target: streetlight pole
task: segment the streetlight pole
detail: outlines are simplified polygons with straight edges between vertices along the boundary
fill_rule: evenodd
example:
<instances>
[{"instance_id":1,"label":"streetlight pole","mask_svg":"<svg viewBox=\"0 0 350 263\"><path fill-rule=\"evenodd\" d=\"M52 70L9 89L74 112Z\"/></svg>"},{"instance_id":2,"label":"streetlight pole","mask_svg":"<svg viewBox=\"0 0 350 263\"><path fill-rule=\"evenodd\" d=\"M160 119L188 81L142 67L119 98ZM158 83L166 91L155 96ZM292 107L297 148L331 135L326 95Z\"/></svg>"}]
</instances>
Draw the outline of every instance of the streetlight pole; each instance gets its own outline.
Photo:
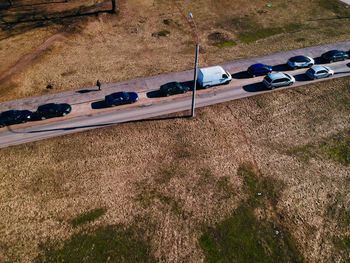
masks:
<instances>
[{"instance_id":1,"label":"streetlight pole","mask_svg":"<svg viewBox=\"0 0 350 263\"><path fill-rule=\"evenodd\" d=\"M195 117L195 100L197 84L198 65L199 49L199 37L197 27L192 14L191 11L188 16L188 20L192 26L193 30L194 28L194 33L196 41L195 58L194 75L194 79L192 96L191 115L191 117Z\"/></svg>"}]
</instances>

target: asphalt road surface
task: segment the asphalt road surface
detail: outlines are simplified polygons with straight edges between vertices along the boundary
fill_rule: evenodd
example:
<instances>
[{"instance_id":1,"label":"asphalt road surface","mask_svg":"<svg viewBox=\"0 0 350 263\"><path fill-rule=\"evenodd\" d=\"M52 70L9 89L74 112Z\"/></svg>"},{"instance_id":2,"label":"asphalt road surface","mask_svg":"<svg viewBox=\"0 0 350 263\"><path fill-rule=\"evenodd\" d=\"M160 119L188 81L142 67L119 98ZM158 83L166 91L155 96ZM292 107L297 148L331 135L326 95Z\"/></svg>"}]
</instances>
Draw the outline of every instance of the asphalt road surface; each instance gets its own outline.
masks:
<instances>
[{"instance_id":1,"label":"asphalt road surface","mask_svg":"<svg viewBox=\"0 0 350 263\"><path fill-rule=\"evenodd\" d=\"M167 97L160 97L157 91L162 84L173 81L187 82L190 84L193 77L193 69L183 72L173 73L110 84L102 84L102 91L98 91L96 87L89 87L78 90L6 102L0 104L0 111L11 109L24 109L35 110L38 105L51 102L68 103L72 105L72 112L68 116L10 126L0 129L0 148L44 139L116 124L131 121L144 120L190 109L191 103L191 92L179 95ZM311 81L304 74L307 69L290 70L285 64L289 57L297 55L306 55L316 58L316 64L324 64L318 57L324 52L332 49L349 50L350 46L350 41L335 44L313 47L291 51L277 53L267 56L235 61L221 65L232 74L233 78L230 84L197 91L197 107L203 107L209 105L261 94L267 92L272 92L304 85L320 81L327 81L323 79ZM273 91L265 89L261 82L263 77L250 78L245 71L249 65L258 62L265 63L273 66L274 71L280 71L287 72L296 77L296 83L292 86L277 89ZM105 95L122 90L139 92L140 100L134 104L110 108L104 107L103 100ZM334 78L350 76L350 60L328 64L335 72Z\"/></svg>"}]
</instances>

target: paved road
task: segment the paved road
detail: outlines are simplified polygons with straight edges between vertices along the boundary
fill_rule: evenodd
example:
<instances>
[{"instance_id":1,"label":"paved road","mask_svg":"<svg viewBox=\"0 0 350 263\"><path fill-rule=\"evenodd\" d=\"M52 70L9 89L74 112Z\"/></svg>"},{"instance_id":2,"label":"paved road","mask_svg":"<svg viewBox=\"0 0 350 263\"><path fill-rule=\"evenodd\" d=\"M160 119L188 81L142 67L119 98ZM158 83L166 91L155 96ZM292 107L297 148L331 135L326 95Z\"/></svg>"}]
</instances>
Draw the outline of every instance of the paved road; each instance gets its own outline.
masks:
<instances>
[{"instance_id":1,"label":"paved road","mask_svg":"<svg viewBox=\"0 0 350 263\"><path fill-rule=\"evenodd\" d=\"M160 85L175 80L187 82L192 79L193 73L191 70L182 72L168 74L104 85L102 91L98 91L93 86L79 90L7 102L0 103L0 112L12 108L33 110L40 104L50 102L69 102L73 108L72 113L65 117L17 125L0 129L0 148L62 135L112 125L123 122L147 119L189 109L191 101L191 93L165 98L156 97ZM329 45L319 46L285 52L276 53L269 56L260 57L230 62L222 65L226 69L233 75L233 81L228 85L198 91L197 106L202 107L231 100L238 99L271 91L266 90L261 83L262 77L250 78L246 75L245 70L250 64L258 62L274 65L274 71L288 71L285 62L289 57L300 54L308 55L316 58L325 51L332 49L350 50L350 41ZM140 93L140 100L136 104L110 108L101 108L101 99L107 94L120 90L135 91ZM350 76L350 60L329 64L336 72L334 78ZM304 74L305 68L288 72L296 77L297 83L289 88L304 85L311 83Z\"/></svg>"},{"instance_id":2,"label":"paved road","mask_svg":"<svg viewBox=\"0 0 350 263\"><path fill-rule=\"evenodd\" d=\"M350 0L339 0L347 4L348 5L350 5Z\"/></svg>"}]
</instances>

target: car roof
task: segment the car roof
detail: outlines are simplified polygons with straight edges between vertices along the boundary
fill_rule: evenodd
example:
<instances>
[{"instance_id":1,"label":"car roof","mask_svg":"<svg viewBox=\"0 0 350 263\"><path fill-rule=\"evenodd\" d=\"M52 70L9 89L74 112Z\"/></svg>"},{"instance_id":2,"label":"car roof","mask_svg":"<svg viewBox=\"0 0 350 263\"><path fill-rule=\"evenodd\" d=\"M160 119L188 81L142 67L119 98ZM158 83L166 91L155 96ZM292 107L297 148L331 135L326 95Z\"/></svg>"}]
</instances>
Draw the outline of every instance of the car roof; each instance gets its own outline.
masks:
<instances>
[{"instance_id":1,"label":"car roof","mask_svg":"<svg viewBox=\"0 0 350 263\"><path fill-rule=\"evenodd\" d=\"M55 106L58 104L52 103L47 103L49 104L44 104L39 106L38 108L46 108Z\"/></svg>"},{"instance_id":2,"label":"car roof","mask_svg":"<svg viewBox=\"0 0 350 263\"><path fill-rule=\"evenodd\" d=\"M268 75L271 80L283 78L287 76L285 73L281 72L278 72L274 73L269 73Z\"/></svg>"},{"instance_id":3,"label":"car roof","mask_svg":"<svg viewBox=\"0 0 350 263\"><path fill-rule=\"evenodd\" d=\"M210 74L225 73L225 70L220 66L214 66L210 67L202 68L199 70L204 74Z\"/></svg>"},{"instance_id":4,"label":"car roof","mask_svg":"<svg viewBox=\"0 0 350 263\"><path fill-rule=\"evenodd\" d=\"M316 65L312 66L312 69L317 72L317 71L324 70L324 69L328 70L325 66L319 65Z\"/></svg>"},{"instance_id":5,"label":"car roof","mask_svg":"<svg viewBox=\"0 0 350 263\"><path fill-rule=\"evenodd\" d=\"M250 67L255 69L265 67L269 66L268 65L261 63L255 63L257 64L252 64Z\"/></svg>"},{"instance_id":6,"label":"car roof","mask_svg":"<svg viewBox=\"0 0 350 263\"><path fill-rule=\"evenodd\" d=\"M300 59L309 58L307 56L301 55L296 55L298 56L294 56L289 59Z\"/></svg>"}]
</instances>

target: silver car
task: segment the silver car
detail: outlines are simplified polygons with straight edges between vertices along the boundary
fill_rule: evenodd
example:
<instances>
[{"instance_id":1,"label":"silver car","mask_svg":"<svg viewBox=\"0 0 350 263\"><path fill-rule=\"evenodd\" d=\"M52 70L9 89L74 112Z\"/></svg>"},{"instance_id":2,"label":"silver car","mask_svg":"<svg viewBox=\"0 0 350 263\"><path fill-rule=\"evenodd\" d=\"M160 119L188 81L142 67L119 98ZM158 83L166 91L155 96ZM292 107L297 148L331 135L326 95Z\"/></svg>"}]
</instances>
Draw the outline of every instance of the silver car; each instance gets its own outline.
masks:
<instances>
[{"instance_id":1,"label":"silver car","mask_svg":"<svg viewBox=\"0 0 350 263\"><path fill-rule=\"evenodd\" d=\"M280 72L276 73L270 73L264 78L263 82L265 86L269 89L274 89L280 87L287 86L291 85L295 83L295 78L292 76L286 73Z\"/></svg>"},{"instance_id":2,"label":"silver car","mask_svg":"<svg viewBox=\"0 0 350 263\"><path fill-rule=\"evenodd\" d=\"M309 67L313 66L315 63L314 59L310 57L306 56L294 56L289 59L287 63L289 66L290 67L294 69L298 68L302 68Z\"/></svg>"},{"instance_id":3,"label":"silver car","mask_svg":"<svg viewBox=\"0 0 350 263\"><path fill-rule=\"evenodd\" d=\"M334 71L330 68L326 66L316 65L306 71L306 75L311 79L315 79L326 78L331 76L334 75Z\"/></svg>"}]
</instances>

